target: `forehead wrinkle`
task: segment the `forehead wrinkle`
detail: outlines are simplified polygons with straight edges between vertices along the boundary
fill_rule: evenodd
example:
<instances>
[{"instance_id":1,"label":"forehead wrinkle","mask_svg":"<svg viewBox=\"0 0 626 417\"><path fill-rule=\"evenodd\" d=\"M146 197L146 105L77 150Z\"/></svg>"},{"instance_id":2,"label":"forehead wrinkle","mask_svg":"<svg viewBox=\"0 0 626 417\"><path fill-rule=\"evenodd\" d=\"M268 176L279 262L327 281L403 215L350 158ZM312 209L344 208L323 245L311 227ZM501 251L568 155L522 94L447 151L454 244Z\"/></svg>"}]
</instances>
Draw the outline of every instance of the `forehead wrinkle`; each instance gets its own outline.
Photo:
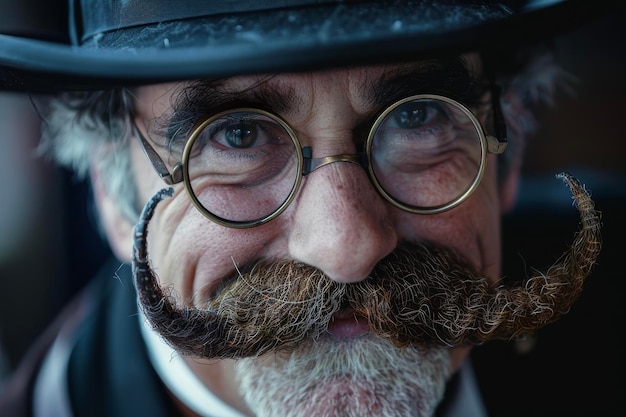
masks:
<instances>
[{"instance_id":1,"label":"forehead wrinkle","mask_svg":"<svg viewBox=\"0 0 626 417\"><path fill-rule=\"evenodd\" d=\"M322 111L328 110L328 106L324 105L324 100L333 100L333 104L341 103L340 113L349 112L360 118L371 112L370 102L367 98L374 83L369 81L368 78L376 78L381 69L376 67L357 67L351 68L328 70L310 73L294 74L285 74L275 80L284 88L292 89L293 93L291 97L291 108L285 112L293 122L305 124L315 117L315 108Z\"/></svg>"}]
</instances>

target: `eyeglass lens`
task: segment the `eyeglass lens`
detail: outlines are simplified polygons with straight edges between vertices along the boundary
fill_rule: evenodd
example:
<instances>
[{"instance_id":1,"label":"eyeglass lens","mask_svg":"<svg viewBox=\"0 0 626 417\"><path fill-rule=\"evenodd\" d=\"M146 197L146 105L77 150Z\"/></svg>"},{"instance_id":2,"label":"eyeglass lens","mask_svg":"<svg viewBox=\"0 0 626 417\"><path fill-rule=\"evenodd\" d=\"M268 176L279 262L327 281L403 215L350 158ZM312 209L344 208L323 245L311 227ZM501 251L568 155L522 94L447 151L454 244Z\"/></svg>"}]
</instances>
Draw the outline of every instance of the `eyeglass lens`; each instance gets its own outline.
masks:
<instances>
[{"instance_id":1,"label":"eyeglass lens","mask_svg":"<svg viewBox=\"0 0 626 417\"><path fill-rule=\"evenodd\" d=\"M211 214L227 221L240 222L249 222L265 218L277 210L292 194L301 174L298 162L299 149L289 132L276 120L267 115L251 111L230 112L219 117L197 130L186 150L187 162L188 182L197 201Z\"/></svg>"},{"instance_id":2,"label":"eyeglass lens","mask_svg":"<svg viewBox=\"0 0 626 417\"><path fill-rule=\"evenodd\" d=\"M460 197L470 189L480 171L483 155L480 127L466 109L453 102L449 102L438 99L416 99L401 103L387 112L374 127L368 143L371 169L381 192L407 210L419 209L423 210L434 209L444 206Z\"/></svg>"}]
</instances>

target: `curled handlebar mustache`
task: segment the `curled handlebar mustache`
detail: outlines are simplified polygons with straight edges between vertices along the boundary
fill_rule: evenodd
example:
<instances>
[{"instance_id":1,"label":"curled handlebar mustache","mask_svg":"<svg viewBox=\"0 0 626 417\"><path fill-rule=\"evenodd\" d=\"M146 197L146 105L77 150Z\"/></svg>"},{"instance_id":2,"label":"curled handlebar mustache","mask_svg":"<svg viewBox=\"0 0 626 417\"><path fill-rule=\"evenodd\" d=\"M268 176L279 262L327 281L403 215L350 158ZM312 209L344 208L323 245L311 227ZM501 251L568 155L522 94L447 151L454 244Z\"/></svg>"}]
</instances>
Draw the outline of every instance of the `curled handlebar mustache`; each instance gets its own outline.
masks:
<instances>
[{"instance_id":1,"label":"curled handlebar mustache","mask_svg":"<svg viewBox=\"0 0 626 417\"><path fill-rule=\"evenodd\" d=\"M373 333L390 340L398 347L422 344L439 344L449 346L480 343L494 339L510 339L532 333L566 313L577 299L601 249L600 215L589 195L577 179L566 173L556 175L570 188L580 213L581 227L569 249L545 272L536 272L517 286L492 284L465 261L450 250L421 244L399 247L380 262L366 279L357 283L338 283L328 278L318 269L294 261L260 262L249 271L240 274L202 308L178 306L174 297L165 294L149 264L147 248L147 226L159 201L173 194L173 189L160 190L147 204L136 227L132 260L133 273L141 307L150 324L174 348L184 354L207 358L238 358L261 355L270 351L293 351L305 339L318 337L326 331L334 313L349 306L357 314L366 318Z\"/></svg>"}]
</instances>

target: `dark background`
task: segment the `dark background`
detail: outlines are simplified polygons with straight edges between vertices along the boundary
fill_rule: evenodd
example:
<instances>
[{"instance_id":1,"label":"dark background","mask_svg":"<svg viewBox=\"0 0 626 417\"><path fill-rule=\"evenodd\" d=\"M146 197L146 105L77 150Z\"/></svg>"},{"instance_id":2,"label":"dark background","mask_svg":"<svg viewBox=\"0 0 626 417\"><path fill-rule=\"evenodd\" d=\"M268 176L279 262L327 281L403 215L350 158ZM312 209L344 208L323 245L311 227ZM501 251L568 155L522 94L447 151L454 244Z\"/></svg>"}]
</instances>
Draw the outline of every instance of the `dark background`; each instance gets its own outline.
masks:
<instances>
[{"instance_id":1,"label":"dark background","mask_svg":"<svg viewBox=\"0 0 626 417\"><path fill-rule=\"evenodd\" d=\"M529 144L524 170L524 178L517 208L503 220L504 277L522 277L531 272L530 267L542 269L550 265L570 244L579 224L578 211L573 207L569 191L554 175L565 170L578 177L591 192L597 208L602 212L603 234L603 250L581 297L566 316L522 341L488 343L475 349L473 355L476 371L491 417L588 416L626 416L623 376L624 366L623 333L625 329L626 294L623 241L626 229L626 49L624 45L626 14L621 12L561 37L556 42L557 56L566 68L580 80L575 97L561 96L555 109L548 109L541 115L542 129Z\"/></svg>"},{"instance_id":2,"label":"dark background","mask_svg":"<svg viewBox=\"0 0 626 417\"><path fill-rule=\"evenodd\" d=\"M626 219L626 174L624 124L626 120L626 57L624 12L585 26L556 40L557 54L564 67L581 80L576 97L561 96L556 108L544 110L541 117L544 126L528 146L523 181L517 208L503 219L504 276L521 277L533 267L542 268L550 264L566 249L578 227L579 221L568 190L554 175L563 170L569 171L586 184L603 215L604 249L581 298L564 318L522 341L492 342L476 348L473 353L476 371L491 417L588 416L626 416L621 378L624 362L619 339L624 328L624 271L620 262ZM90 191L86 185L67 172L33 157L33 149L37 141L37 119L25 96L1 94L0 107L5 161L0 159L0 215L5 221L0 223L0 386L3 373L7 376L30 344L57 312L108 256L108 249L98 236L91 207L84 202ZM19 135L18 147L7 147Z\"/></svg>"}]
</instances>

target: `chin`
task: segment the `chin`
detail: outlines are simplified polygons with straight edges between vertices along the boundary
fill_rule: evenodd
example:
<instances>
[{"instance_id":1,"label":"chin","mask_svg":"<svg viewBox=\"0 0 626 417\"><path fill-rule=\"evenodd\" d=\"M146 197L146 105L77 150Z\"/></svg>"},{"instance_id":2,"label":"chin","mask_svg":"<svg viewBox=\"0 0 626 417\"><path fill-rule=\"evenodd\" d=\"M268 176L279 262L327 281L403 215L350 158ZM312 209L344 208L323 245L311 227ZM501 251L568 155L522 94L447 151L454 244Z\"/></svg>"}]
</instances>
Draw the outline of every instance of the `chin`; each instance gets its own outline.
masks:
<instances>
[{"instance_id":1,"label":"chin","mask_svg":"<svg viewBox=\"0 0 626 417\"><path fill-rule=\"evenodd\" d=\"M236 374L240 388L240 394L257 417L312 417L316 416L335 417L423 417L432 416L443 396L446 382L450 374L451 358L449 349L438 347L397 348L388 341L367 333L357 337L343 338L324 336L316 340L309 340L292 353L273 353L254 358L241 359L236 366Z\"/></svg>"}]
</instances>

